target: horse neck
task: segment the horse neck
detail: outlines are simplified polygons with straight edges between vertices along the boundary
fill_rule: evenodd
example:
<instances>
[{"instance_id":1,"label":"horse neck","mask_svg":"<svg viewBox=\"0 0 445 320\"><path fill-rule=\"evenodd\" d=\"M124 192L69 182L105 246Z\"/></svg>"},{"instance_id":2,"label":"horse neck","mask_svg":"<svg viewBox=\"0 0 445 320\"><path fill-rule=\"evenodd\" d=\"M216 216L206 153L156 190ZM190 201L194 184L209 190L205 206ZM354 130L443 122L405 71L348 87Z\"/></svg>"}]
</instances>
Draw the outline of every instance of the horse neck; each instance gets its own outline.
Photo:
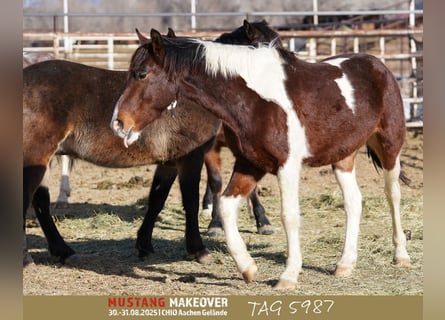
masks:
<instances>
[{"instance_id":1,"label":"horse neck","mask_svg":"<svg viewBox=\"0 0 445 320\"><path fill-rule=\"evenodd\" d=\"M240 94L234 95L233 92L241 87L243 87L244 83L241 79L221 79L221 77L215 78L210 76L206 76L205 79L201 78L189 78L183 81L183 87L180 91L180 97L186 100L189 100L205 109L221 120L227 125L233 129L242 127L242 119L249 116L250 112L250 106ZM243 105L243 110L234 107L238 105ZM227 98L227 94L232 97ZM217 81L218 85L214 86ZM243 114L239 114L241 110Z\"/></svg>"}]
</instances>

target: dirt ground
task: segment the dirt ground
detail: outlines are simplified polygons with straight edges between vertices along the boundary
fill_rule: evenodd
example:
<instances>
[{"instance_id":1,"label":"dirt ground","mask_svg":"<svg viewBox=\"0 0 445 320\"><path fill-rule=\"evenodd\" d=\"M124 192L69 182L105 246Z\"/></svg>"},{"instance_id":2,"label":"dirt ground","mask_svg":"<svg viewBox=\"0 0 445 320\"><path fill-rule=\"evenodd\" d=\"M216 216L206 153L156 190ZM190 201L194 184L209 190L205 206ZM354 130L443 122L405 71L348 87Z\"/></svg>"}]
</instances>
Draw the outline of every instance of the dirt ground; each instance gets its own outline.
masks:
<instances>
[{"instance_id":1,"label":"dirt ground","mask_svg":"<svg viewBox=\"0 0 445 320\"><path fill-rule=\"evenodd\" d=\"M271 286L275 283L284 267L286 250L285 237L279 215L280 203L276 177L268 175L260 182L259 193L275 231L273 235L257 235L255 224L244 206L240 213L239 224L240 232L259 268L257 280L248 286L244 283L227 251L223 236L211 238L204 234L209 221L201 216L200 224L203 240L213 255L214 263L201 265L187 256L184 246L184 218L178 185L175 181L164 209L161 213L155 228L153 243L156 253L145 261L139 261L135 247L135 238L146 208L145 203L154 170L154 165L125 169L102 168L82 161L76 161L71 177L72 192L69 209L54 209L54 216L57 226L65 240L79 254L80 260L77 265L62 265L49 257L46 241L39 227L28 220L28 244L37 266L23 270L23 294L28 295L167 295L190 294L268 295L283 294L272 290ZM412 268L399 268L391 265L393 250L389 210L383 191L383 176L375 170L364 149L360 152L357 163L357 177L363 196L363 210L359 243L359 258L355 272L350 278L336 278L332 273L343 246L345 219L340 191L330 167L304 168L301 176L300 195L302 218L301 239L303 259L303 268L297 289L290 294L319 295L423 295L423 133L409 132L402 156L403 168L412 182L410 187L402 185L402 225L410 234L408 249L412 262ZM52 166L50 189L52 202L58 197L60 166L55 160ZM224 179L226 183L231 173L232 156L228 150L223 150ZM201 188L203 194L206 179L204 170Z\"/></svg>"}]
</instances>

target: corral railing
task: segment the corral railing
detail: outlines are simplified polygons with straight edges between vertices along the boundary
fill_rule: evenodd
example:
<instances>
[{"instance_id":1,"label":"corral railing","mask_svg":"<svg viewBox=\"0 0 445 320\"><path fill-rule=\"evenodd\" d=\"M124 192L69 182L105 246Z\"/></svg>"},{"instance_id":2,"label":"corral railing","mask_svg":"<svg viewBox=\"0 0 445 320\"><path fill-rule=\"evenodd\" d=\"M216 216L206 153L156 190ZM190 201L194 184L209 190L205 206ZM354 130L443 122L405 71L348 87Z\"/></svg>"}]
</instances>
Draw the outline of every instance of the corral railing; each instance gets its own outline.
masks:
<instances>
[{"instance_id":1,"label":"corral railing","mask_svg":"<svg viewBox=\"0 0 445 320\"><path fill-rule=\"evenodd\" d=\"M423 61L423 28L408 28L410 29L376 30L298 30L278 31L284 43L290 50L295 51L300 58L309 61L317 61L336 54L353 52L358 53L363 52L375 55L383 61L394 73L400 84L405 103L409 104L410 114L408 125L413 126L420 126L423 122L413 121L420 119L419 106L423 105L422 89L423 79L422 71ZM44 33L26 32L23 35L23 52L43 52L50 53L57 58L67 59L99 67L117 70L127 70L132 53L138 47L136 33L75 33L53 32ZM213 39L220 35L222 31L177 32L177 36L190 36L205 39Z\"/></svg>"}]
</instances>

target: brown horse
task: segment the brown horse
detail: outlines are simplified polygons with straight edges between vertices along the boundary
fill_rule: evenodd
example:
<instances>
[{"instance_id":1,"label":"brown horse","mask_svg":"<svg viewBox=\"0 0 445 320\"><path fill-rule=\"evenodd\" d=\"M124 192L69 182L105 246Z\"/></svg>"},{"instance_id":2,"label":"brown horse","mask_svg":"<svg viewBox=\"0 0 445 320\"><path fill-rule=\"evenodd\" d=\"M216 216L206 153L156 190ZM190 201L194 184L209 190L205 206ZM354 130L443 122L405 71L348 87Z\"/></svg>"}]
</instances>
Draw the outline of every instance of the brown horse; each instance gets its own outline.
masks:
<instances>
[{"instance_id":1,"label":"brown horse","mask_svg":"<svg viewBox=\"0 0 445 320\"><path fill-rule=\"evenodd\" d=\"M163 207L172 184L178 174L186 217L186 250L197 257L198 261L205 261L208 254L200 236L197 217L199 205L199 180L205 152L212 146L215 135L220 127L220 121L203 109L187 106L181 106L165 116L159 125L144 131L144 139L130 150L125 149L118 138L109 129L107 114L112 112L115 102L124 88L128 72L109 71L66 61L53 60L29 66L23 70L23 152L24 156L23 187L24 215L31 202L47 239L50 253L64 261L75 253L62 239L50 215L48 190L43 179L50 159L55 153L85 160L101 166L116 168L158 163L149 196L148 210L138 233L136 244L141 258L154 251L151 242L154 224L157 216ZM245 25L236 30L237 38L244 33L244 41L254 40L258 31L255 23ZM257 204L254 210L258 228L270 225L261 205ZM214 214L208 229L213 232L222 226L218 214ZM216 202L221 188L220 177L216 183L209 182ZM256 194L252 193L252 202L257 201ZM215 178L210 174L209 181ZM171 29L170 37L174 36Z\"/></svg>"},{"instance_id":2,"label":"brown horse","mask_svg":"<svg viewBox=\"0 0 445 320\"><path fill-rule=\"evenodd\" d=\"M298 193L301 164L313 166L332 165L343 194L347 220L345 246L335 271L337 275L350 275L357 260L357 245L362 202L355 175L355 158L359 148L365 144L374 162L383 168L386 195L390 205L393 222L394 262L398 265L410 265L410 259L406 249L406 240L400 221L400 193L399 178L403 178L399 158L405 135L405 121L399 87L390 70L379 60L373 56L361 54L336 56L319 63L309 63L298 59L292 52L271 46L250 47L227 45L195 39L171 39L163 37L155 30L151 30L151 41L146 40L134 53L129 70L130 77L124 92L117 102L112 119L112 129L129 144L138 140L142 128L156 126L168 107L191 100L223 121L227 142L236 159L231 179L221 198L221 212L228 249L245 281L251 283L257 272L257 266L247 251L237 227L237 217L240 201L247 196L266 173L277 174L282 200L281 216L287 239L287 258L286 267L275 287L279 289L294 289L302 266L299 229L300 219Z\"/></svg>"}]
</instances>

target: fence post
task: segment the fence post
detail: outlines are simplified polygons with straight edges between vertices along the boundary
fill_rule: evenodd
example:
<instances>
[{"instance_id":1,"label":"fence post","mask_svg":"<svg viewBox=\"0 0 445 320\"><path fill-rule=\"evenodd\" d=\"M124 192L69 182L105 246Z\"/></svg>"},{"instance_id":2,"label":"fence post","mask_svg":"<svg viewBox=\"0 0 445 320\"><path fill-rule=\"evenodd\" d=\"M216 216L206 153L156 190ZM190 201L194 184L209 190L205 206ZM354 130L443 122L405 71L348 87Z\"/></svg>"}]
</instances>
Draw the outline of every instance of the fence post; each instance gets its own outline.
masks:
<instances>
[{"instance_id":1,"label":"fence post","mask_svg":"<svg viewBox=\"0 0 445 320\"><path fill-rule=\"evenodd\" d=\"M55 58L59 58L59 38L57 34L55 33L53 40L53 53Z\"/></svg>"},{"instance_id":2,"label":"fence post","mask_svg":"<svg viewBox=\"0 0 445 320\"><path fill-rule=\"evenodd\" d=\"M335 56L336 54L336 39L334 36L331 40L331 56Z\"/></svg>"},{"instance_id":3,"label":"fence post","mask_svg":"<svg viewBox=\"0 0 445 320\"><path fill-rule=\"evenodd\" d=\"M113 37L108 37L107 42L108 51L107 49L108 57L108 69L112 70L113 68L114 70L114 44Z\"/></svg>"}]
</instances>

